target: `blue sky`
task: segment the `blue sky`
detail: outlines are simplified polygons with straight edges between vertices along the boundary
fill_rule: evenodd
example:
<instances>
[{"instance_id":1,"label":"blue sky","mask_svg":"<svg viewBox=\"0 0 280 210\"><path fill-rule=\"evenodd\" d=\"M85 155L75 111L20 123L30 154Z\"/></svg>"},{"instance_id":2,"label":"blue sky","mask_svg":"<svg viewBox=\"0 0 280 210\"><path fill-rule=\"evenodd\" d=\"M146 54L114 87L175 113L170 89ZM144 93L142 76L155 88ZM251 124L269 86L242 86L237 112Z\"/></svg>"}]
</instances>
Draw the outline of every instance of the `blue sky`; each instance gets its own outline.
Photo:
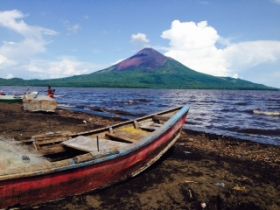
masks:
<instances>
[{"instance_id":1,"label":"blue sky","mask_svg":"<svg viewBox=\"0 0 280 210\"><path fill-rule=\"evenodd\" d=\"M280 0L238 0L234 1L214 0L143 0L139 1L125 0L82 0L46 0L42 1L12 0L0 0L0 77L5 78L17 77L28 78L52 78L92 72L109 66L120 60L128 57L144 47L152 47L169 56L198 71L218 76L232 76L280 88Z\"/></svg>"}]
</instances>

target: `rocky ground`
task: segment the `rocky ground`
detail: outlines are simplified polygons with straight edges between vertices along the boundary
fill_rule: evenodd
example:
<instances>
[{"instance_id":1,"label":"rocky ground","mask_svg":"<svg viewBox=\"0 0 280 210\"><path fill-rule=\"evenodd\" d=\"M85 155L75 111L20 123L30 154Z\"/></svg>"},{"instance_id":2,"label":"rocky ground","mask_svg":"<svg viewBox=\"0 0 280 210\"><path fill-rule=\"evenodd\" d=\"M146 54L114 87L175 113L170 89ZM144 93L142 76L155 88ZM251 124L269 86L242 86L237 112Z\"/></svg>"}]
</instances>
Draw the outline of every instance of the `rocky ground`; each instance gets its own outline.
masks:
<instances>
[{"instance_id":1,"label":"rocky ground","mask_svg":"<svg viewBox=\"0 0 280 210\"><path fill-rule=\"evenodd\" d=\"M188 131L183 133L180 139L172 149L158 162L140 175L102 190L68 198L63 200L32 207L38 209L125 209L232 209L255 209L253 210L264 209L276 210L280 209L280 147L264 145L260 144L216 137ZM51 131L67 131L76 132L96 128L115 123L118 120L110 120L84 114L61 110L51 114L43 113L34 113L22 112L20 105L6 105L0 104L0 137L8 139L14 139L21 141L29 138L33 135Z\"/></svg>"}]
</instances>

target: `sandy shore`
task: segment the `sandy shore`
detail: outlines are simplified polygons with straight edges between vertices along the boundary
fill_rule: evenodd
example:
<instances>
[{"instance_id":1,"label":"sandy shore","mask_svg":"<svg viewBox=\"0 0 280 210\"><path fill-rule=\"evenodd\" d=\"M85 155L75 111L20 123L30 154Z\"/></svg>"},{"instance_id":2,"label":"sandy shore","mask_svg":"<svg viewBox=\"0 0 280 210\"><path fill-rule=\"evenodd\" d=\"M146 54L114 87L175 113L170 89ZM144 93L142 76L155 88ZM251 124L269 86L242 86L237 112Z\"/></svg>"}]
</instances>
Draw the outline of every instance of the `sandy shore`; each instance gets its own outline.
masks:
<instances>
[{"instance_id":1,"label":"sandy shore","mask_svg":"<svg viewBox=\"0 0 280 210\"><path fill-rule=\"evenodd\" d=\"M149 169L136 177L102 190L78 196L74 196L63 200L37 206L32 208L43 209L165 209L202 209L201 204L206 203L205 209L265 209L276 210L280 209L280 147L272 146L213 137L197 133L183 132L179 142L158 162ZM0 104L0 137L7 139L14 139L21 141L29 138L33 135L53 131L67 131L76 132L100 127L118 122L90 115L61 110L51 114L23 112L18 105L6 105Z\"/></svg>"}]
</instances>

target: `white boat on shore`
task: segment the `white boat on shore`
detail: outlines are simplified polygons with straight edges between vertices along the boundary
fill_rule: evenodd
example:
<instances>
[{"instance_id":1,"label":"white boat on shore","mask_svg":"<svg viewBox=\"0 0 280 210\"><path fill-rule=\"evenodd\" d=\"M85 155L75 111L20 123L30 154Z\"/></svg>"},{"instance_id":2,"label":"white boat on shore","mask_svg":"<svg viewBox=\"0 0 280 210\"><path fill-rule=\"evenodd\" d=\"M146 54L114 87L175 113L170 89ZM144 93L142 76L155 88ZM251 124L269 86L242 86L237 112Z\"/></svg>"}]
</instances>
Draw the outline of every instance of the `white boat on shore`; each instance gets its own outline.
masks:
<instances>
[{"instance_id":1,"label":"white boat on shore","mask_svg":"<svg viewBox=\"0 0 280 210\"><path fill-rule=\"evenodd\" d=\"M23 98L23 96L7 95L0 95L0 103L21 103Z\"/></svg>"},{"instance_id":2,"label":"white boat on shore","mask_svg":"<svg viewBox=\"0 0 280 210\"><path fill-rule=\"evenodd\" d=\"M32 93L25 94L23 98L23 108L25 111L36 112L42 111L43 112L55 112L55 111L57 107L57 103L55 99L51 97L47 96L43 96L38 94L38 92L30 92Z\"/></svg>"}]
</instances>

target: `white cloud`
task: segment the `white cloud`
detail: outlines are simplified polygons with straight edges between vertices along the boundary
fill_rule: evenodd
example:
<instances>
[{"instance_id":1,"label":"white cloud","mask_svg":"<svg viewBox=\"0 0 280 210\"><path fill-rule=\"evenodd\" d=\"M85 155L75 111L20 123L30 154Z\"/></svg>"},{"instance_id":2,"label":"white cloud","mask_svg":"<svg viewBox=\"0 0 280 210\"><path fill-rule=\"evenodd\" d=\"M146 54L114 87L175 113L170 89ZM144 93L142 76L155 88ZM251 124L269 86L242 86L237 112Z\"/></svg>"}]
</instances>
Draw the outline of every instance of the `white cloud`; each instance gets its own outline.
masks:
<instances>
[{"instance_id":1,"label":"white cloud","mask_svg":"<svg viewBox=\"0 0 280 210\"><path fill-rule=\"evenodd\" d=\"M223 51L224 58L226 59L229 64L230 68L237 70L235 71L247 69L257 66L261 64L271 64L280 61L280 41L251 41L249 42L243 42L235 44L233 44L225 48Z\"/></svg>"},{"instance_id":2,"label":"white cloud","mask_svg":"<svg viewBox=\"0 0 280 210\"><path fill-rule=\"evenodd\" d=\"M66 58L66 57L55 61L37 60L31 62L24 67L35 76L32 77L35 78L57 78L66 77L70 76L83 74L87 73L92 72L92 70L97 68L98 66L94 65L90 63L80 61L74 58Z\"/></svg>"},{"instance_id":3,"label":"white cloud","mask_svg":"<svg viewBox=\"0 0 280 210\"><path fill-rule=\"evenodd\" d=\"M145 45L149 44L149 39L148 39L146 34L142 33L135 33L137 34L132 34L131 37L131 41L137 43L143 44Z\"/></svg>"},{"instance_id":4,"label":"white cloud","mask_svg":"<svg viewBox=\"0 0 280 210\"><path fill-rule=\"evenodd\" d=\"M99 67L93 64L78 60L72 57L70 58L66 56L61 57L60 59L54 60L39 59L38 56L46 51L47 47L50 42L48 38L57 34L56 31L38 26L28 25L23 18L27 17L20 11L16 10L11 10L9 11L0 11L0 26L16 33L21 36L21 40L16 42L14 41L1 41L4 43L0 47L0 77L9 78L14 77L14 76L28 79L33 78L56 78L82 74L87 73ZM68 32L75 33L79 31L81 27L77 24L72 25L68 24Z\"/></svg>"},{"instance_id":5,"label":"white cloud","mask_svg":"<svg viewBox=\"0 0 280 210\"><path fill-rule=\"evenodd\" d=\"M55 31L45 28L36 26L32 26L27 24L22 20L25 16L21 11L17 10L11 10L9 11L0 11L0 26L10 29L24 36L25 37L33 38L34 39L38 39L42 38L42 35L55 35L56 33Z\"/></svg>"},{"instance_id":6,"label":"white cloud","mask_svg":"<svg viewBox=\"0 0 280 210\"><path fill-rule=\"evenodd\" d=\"M49 41L46 39L50 36L54 36L58 33L53 30L37 26L28 25L24 20L25 16L21 11L15 10L9 11L0 11L0 27L8 29L22 36L22 40L17 42L9 41L3 41L3 43L0 47L0 63L1 75L6 78L14 77L14 75L26 78L55 78L76 75L86 73L94 66L86 62L82 62L72 58L62 58L59 60L54 61L46 60L41 60L35 59L37 55L46 51ZM79 31L80 27L77 23L68 27L69 32L75 33Z\"/></svg>"},{"instance_id":7,"label":"white cloud","mask_svg":"<svg viewBox=\"0 0 280 210\"><path fill-rule=\"evenodd\" d=\"M169 40L169 48L165 54L179 61L189 67L197 71L217 76L238 76L242 71L250 69L261 64L271 64L276 62L280 62L280 41L255 41L235 43L228 41L227 39L220 36L215 28L209 25L205 20L197 23L193 22L181 22L178 20L174 20L171 25L170 29L163 31L161 37ZM218 48L217 45L221 43L224 45L223 48Z\"/></svg>"},{"instance_id":8,"label":"white cloud","mask_svg":"<svg viewBox=\"0 0 280 210\"><path fill-rule=\"evenodd\" d=\"M225 76L229 74L226 61L223 57L223 51L215 46L220 37L217 31L213 27L209 26L206 21L198 22L200 23L190 22L181 22L178 20L174 20L171 25L170 29L163 32L161 37L169 40L170 47L166 54L166 55L174 58L181 62L187 66L196 70L201 71L205 73L214 75L219 76Z\"/></svg>"},{"instance_id":9,"label":"white cloud","mask_svg":"<svg viewBox=\"0 0 280 210\"><path fill-rule=\"evenodd\" d=\"M0 54L0 66L6 62L7 60L8 59L4 56Z\"/></svg>"},{"instance_id":10,"label":"white cloud","mask_svg":"<svg viewBox=\"0 0 280 210\"><path fill-rule=\"evenodd\" d=\"M9 62L6 62L7 65L5 67L16 66L14 65L19 65L29 59L33 56L46 51L46 47L49 42L45 37L56 35L58 33L53 30L37 26L28 25L24 20L25 15L21 12L17 10L11 10L9 11L0 11L0 26L9 30L13 31L21 36L22 40L17 42L9 41L4 41L0 48L0 56L1 58L5 57ZM0 66L0 69L4 67Z\"/></svg>"}]
</instances>

